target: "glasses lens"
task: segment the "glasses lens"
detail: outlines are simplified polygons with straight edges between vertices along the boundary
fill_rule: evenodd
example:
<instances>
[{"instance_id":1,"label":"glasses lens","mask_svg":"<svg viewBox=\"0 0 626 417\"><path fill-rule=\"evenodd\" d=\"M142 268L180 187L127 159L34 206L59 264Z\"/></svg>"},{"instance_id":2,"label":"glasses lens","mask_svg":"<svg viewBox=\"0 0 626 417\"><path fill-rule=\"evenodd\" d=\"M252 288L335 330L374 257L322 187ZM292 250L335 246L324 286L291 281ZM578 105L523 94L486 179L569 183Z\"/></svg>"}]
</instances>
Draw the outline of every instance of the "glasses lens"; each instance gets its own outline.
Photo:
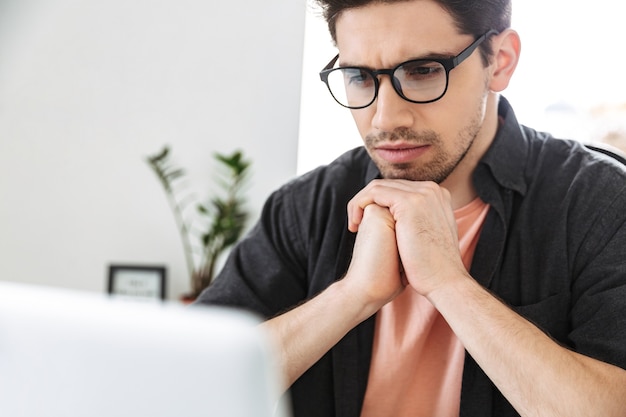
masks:
<instances>
[{"instance_id":1,"label":"glasses lens","mask_svg":"<svg viewBox=\"0 0 626 417\"><path fill-rule=\"evenodd\" d=\"M427 102L435 100L439 98L445 93L447 86L447 76L445 68L441 63L433 61L416 60L405 63L396 69L394 73L394 78L398 81L394 83L400 87L403 95L409 100L419 102Z\"/></svg>"},{"instance_id":2,"label":"glasses lens","mask_svg":"<svg viewBox=\"0 0 626 417\"><path fill-rule=\"evenodd\" d=\"M337 102L347 107L354 108L363 107L369 105L373 100L375 96L376 83L372 75L368 72L359 68L339 68L332 71L328 74L328 85L331 93Z\"/></svg>"}]
</instances>

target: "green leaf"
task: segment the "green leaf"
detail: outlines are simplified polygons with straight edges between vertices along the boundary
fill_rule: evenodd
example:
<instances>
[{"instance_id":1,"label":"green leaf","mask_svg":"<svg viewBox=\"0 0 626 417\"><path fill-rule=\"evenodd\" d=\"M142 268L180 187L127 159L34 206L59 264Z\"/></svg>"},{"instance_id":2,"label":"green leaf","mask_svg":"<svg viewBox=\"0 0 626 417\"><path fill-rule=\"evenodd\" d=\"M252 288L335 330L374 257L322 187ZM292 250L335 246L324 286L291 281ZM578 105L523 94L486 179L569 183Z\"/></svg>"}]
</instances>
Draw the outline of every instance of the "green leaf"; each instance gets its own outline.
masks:
<instances>
[{"instance_id":1,"label":"green leaf","mask_svg":"<svg viewBox=\"0 0 626 417\"><path fill-rule=\"evenodd\" d=\"M184 169L183 169L177 168L179 169L174 169L170 171L164 171L163 173L164 177L168 178L171 181L183 177L186 173Z\"/></svg>"},{"instance_id":2,"label":"green leaf","mask_svg":"<svg viewBox=\"0 0 626 417\"><path fill-rule=\"evenodd\" d=\"M156 163L165 159L169 155L170 149L166 144L161 152L153 156L147 158L152 163Z\"/></svg>"}]
</instances>

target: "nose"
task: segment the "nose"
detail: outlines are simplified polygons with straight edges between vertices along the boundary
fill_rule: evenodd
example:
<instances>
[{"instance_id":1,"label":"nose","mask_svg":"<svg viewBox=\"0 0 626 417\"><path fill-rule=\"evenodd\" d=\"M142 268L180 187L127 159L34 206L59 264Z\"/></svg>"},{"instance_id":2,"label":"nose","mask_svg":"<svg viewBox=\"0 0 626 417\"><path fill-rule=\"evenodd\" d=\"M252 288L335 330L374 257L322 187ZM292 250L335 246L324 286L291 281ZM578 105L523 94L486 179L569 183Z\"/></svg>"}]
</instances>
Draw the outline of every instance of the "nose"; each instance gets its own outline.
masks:
<instances>
[{"instance_id":1,"label":"nose","mask_svg":"<svg viewBox=\"0 0 626 417\"><path fill-rule=\"evenodd\" d=\"M399 127L412 127L414 120L411 108L412 103L405 100L396 92L392 84L390 76L382 76L379 78L380 82L377 98L372 104L375 108L375 112L372 121L372 127L379 130L390 132Z\"/></svg>"}]
</instances>

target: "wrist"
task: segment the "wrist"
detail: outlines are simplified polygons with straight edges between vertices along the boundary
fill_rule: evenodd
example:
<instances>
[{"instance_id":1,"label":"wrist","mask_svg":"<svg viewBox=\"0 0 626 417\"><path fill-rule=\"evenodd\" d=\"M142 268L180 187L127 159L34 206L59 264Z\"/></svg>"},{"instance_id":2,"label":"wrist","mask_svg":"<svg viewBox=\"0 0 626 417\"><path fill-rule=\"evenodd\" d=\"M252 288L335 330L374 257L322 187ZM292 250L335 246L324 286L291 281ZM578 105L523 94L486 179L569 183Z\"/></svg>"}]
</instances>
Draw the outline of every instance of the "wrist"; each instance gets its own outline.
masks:
<instances>
[{"instance_id":1,"label":"wrist","mask_svg":"<svg viewBox=\"0 0 626 417\"><path fill-rule=\"evenodd\" d=\"M332 289L340 301L342 312L353 318L353 322L355 326L375 314L386 302L379 300L371 296L359 286L357 280L351 280L347 274L346 276L332 285Z\"/></svg>"},{"instance_id":2,"label":"wrist","mask_svg":"<svg viewBox=\"0 0 626 417\"><path fill-rule=\"evenodd\" d=\"M467 295L476 289L476 286L480 286L469 274L465 273L446 280L426 294L423 295L439 310L447 303L457 303Z\"/></svg>"}]
</instances>

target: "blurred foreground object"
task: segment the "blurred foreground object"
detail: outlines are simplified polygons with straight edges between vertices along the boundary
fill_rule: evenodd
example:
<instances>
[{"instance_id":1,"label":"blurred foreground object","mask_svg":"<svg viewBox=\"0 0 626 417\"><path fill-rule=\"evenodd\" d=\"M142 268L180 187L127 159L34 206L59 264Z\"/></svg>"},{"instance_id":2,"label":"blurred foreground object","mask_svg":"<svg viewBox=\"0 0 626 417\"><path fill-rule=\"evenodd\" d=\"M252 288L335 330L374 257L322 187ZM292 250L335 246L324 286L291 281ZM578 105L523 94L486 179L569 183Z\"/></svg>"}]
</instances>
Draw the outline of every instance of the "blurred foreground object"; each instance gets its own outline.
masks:
<instances>
[{"instance_id":1,"label":"blurred foreground object","mask_svg":"<svg viewBox=\"0 0 626 417\"><path fill-rule=\"evenodd\" d=\"M136 417L209 416L232 417L286 417L286 411L279 400L277 377L274 372L273 355L256 317L236 310L124 301L97 294L0 282L0 415L9 417Z\"/></svg>"}]
</instances>

